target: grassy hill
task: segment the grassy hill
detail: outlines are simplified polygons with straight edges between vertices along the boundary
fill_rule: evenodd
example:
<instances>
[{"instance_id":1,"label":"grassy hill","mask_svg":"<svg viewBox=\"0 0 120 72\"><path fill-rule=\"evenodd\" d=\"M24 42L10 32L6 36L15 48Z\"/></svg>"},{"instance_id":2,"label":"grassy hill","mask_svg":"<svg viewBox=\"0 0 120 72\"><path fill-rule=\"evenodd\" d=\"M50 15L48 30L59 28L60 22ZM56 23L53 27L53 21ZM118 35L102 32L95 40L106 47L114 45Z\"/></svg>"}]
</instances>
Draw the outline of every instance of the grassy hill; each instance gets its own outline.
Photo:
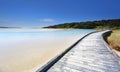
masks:
<instances>
[{"instance_id":1,"label":"grassy hill","mask_svg":"<svg viewBox=\"0 0 120 72\"><path fill-rule=\"evenodd\" d=\"M73 28L86 29L92 29L99 28L97 29L104 28L115 29L119 29L120 27L120 19L112 19L108 20L104 20L94 21L80 22L77 22L67 23L50 26L46 27L43 28Z\"/></svg>"}]
</instances>

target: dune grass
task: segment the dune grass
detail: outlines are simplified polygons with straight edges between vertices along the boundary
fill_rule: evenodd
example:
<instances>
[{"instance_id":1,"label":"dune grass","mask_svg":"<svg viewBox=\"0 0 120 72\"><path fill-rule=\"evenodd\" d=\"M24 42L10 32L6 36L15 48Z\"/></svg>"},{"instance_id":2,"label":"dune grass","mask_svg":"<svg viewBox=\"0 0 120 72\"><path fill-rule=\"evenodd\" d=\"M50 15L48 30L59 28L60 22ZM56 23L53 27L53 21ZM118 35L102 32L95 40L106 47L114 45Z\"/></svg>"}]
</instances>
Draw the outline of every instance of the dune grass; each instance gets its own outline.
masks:
<instances>
[{"instance_id":1,"label":"dune grass","mask_svg":"<svg viewBox=\"0 0 120 72\"><path fill-rule=\"evenodd\" d=\"M120 51L120 29L116 30L113 30L113 31L110 37L108 37L108 41L111 47L112 48L118 51Z\"/></svg>"}]
</instances>

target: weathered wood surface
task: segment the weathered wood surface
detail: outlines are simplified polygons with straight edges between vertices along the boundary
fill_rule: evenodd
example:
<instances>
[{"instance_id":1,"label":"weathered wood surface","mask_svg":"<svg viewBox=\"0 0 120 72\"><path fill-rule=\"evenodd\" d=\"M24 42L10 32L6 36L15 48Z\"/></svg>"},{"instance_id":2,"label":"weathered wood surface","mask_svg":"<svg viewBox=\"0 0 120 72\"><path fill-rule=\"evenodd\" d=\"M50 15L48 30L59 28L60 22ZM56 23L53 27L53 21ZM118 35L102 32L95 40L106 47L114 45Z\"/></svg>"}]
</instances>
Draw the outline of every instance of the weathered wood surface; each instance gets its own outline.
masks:
<instances>
[{"instance_id":1,"label":"weathered wood surface","mask_svg":"<svg viewBox=\"0 0 120 72\"><path fill-rule=\"evenodd\" d=\"M120 68L117 57L113 54L113 52L109 49L108 48L104 42L103 37L102 39L102 34L106 31L101 31L103 32L99 32L91 34L90 35L86 37L81 41L73 48L66 54L56 63L46 72L120 72Z\"/></svg>"}]
</instances>

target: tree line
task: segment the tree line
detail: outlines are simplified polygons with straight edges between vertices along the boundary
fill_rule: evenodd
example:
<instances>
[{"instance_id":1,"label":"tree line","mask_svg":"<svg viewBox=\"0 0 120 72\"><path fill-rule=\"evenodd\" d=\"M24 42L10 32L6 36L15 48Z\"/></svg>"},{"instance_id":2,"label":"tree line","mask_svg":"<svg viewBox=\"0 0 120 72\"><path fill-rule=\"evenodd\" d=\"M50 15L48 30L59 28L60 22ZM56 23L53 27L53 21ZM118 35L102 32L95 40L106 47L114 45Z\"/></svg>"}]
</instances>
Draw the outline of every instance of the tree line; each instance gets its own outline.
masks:
<instances>
[{"instance_id":1,"label":"tree line","mask_svg":"<svg viewBox=\"0 0 120 72\"><path fill-rule=\"evenodd\" d=\"M102 28L115 29L119 29L120 27L120 19L110 19L108 20L103 20L93 21L81 22L77 22L67 23L54 25L45 27L43 28L72 28L85 29L92 29L99 28L97 29Z\"/></svg>"}]
</instances>

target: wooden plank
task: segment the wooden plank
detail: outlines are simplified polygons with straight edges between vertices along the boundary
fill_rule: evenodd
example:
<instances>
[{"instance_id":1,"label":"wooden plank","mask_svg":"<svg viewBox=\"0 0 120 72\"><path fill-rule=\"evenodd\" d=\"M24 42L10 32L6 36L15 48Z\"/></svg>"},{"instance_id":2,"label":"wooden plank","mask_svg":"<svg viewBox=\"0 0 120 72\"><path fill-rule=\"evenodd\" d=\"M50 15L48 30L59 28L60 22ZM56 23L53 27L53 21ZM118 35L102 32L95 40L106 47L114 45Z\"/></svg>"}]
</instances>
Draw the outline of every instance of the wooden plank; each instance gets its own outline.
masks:
<instances>
[{"instance_id":1,"label":"wooden plank","mask_svg":"<svg viewBox=\"0 0 120 72\"><path fill-rule=\"evenodd\" d=\"M73 48L58 61L46 72L120 72L120 66L116 58L116 57L112 51L109 51L112 49L108 49L108 46L107 48L105 43L104 45L104 39L103 41L102 34L108 31L101 31L103 32L99 32L91 34L90 35L86 37L81 41Z\"/></svg>"}]
</instances>

